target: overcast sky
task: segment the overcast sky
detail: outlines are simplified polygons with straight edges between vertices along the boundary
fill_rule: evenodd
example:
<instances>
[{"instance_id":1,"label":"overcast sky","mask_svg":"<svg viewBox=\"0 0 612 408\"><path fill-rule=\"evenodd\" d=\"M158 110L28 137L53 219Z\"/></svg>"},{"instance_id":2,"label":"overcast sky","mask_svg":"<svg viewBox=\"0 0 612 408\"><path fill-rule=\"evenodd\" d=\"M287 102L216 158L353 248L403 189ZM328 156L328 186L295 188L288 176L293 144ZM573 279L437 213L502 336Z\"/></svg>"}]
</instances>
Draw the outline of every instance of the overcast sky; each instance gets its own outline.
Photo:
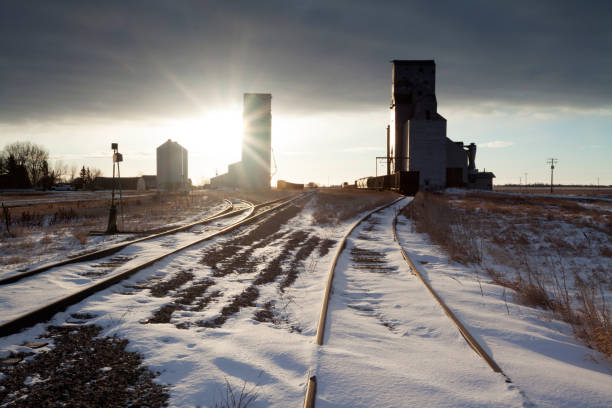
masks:
<instances>
[{"instance_id":1,"label":"overcast sky","mask_svg":"<svg viewBox=\"0 0 612 408\"><path fill-rule=\"evenodd\" d=\"M224 170L228 162L239 160L240 151L218 146L228 140L239 149L241 100L243 92L268 92L273 94L273 144L279 177L295 181L341 182L375 173L375 156L384 154L391 80L391 59L435 59L437 68L436 84L439 113L448 119L448 138L479 143L477 165L497 174L496 183L517 182L528 172L528 182L547 180L546 158L559 157L559 183L612 183L612 2L606 1L222 1L2 1L0 5L0 144L25 139L48 146L53 157L71 163L90 164L110 173L109 145L111 140L120 142L126 160L124 173L155 173L155 147L168 138L178 140L190 150L190 173L195 183ZM228 136L210 122L210 111L227 122Z\"/></svg>"}]
</instances>

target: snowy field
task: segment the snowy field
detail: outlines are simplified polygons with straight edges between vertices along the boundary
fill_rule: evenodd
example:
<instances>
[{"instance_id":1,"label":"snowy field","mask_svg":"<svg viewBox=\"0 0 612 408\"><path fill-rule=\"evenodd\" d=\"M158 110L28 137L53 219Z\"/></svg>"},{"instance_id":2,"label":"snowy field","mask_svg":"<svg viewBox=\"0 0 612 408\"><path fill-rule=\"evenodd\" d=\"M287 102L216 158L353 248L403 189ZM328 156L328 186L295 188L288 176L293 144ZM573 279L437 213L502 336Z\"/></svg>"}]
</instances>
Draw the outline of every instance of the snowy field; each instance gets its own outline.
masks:
<instances>
[{"instance_id":1,"label":"snowy field","mask_svg":"<svg viewBox=\"0 0 612 408\"><path fill-rule=\"evenodd\" d=\"M514 300L511 289L494 284L472 268L455 262L427 236L416 232L411 220L399 215L398 231L401 244L427 279L512 381L493 371L470 347L401 257L398 243L392 239L393 218L412 198L405 198L369 219L352 233L340 257L335 277L323 347L313 343L330 264L344 234L368 210L349 194L330 197L318 194L258 223L180 252L53 317L52 322L0 339L0 357L33 352L26 362L54 349L54 338L42 338L51 344L35 351L22 345L45 335L47 324L81 327L88 323L102 327L100 337L115 336L129 340L126 350L143 355L143 364L158 375L154 383L168 385L170 407L222 407L229 386L254 398L251 407L301 407L308 376L318 376L317 407L404 407L408 406L481 407L612 407L611 360L576 340L571 327L544 310L525 306ZM38 374L35 363L23 379L21 388L6 395L0 407L18 401L23 407L54 380ZM5 365L0 376L0 396L14 376L12 369ZM101 360L99 379L119 369ZM387 203L396 197L386 196Z\"/></svg>"},{"instance_id":2,"label":"snowy field","mask_svg":"<svg viewBox=\"0 0 612 408\"><path fill-rule=\"evenodd\" d=\"M555 186L551 195L549 186L494 186L494 191L499 192L521 194L562 197L583 198L589 199L594 197L612 199L612 186L607 186L574 187L568 186Z\"/></svg>"},{"instance_id":3,"label":"snowy field","mask_svg":"<svg viewBox=\"0 0 612 408\"><path fill-rule=\"evenodd\" d=\"M0 201L14 206L9 209L10 217L9 229L7 233L3 214L0 224L0 277L87 252L100 249L149 233L182 225L202 219L214 213L225 206L223 200L229 197L242 199L255 203L276 199L292 193L272 191L268 193L248 194L219 191L195 191L189 196L177 194L159 195L147 192L126 192L122 215L118 206L118 229L124 233L117 235L107 235L91 234L106 230L110 200L110 191L84 192L54 192L42 194L17 196L9 193L0 193Z\"/></svg>"},{"instance_id":4,"label":"snowy field","mask_svg":"<svg viewBox=\"0 0 612 408\"><path fill-rule=\"evenodd\" d=\"M453 260L470 266L477 276L494 281L501 286L510 289L518 302L550 311L556 318L570 323L577 336L590 346L612 357L612 256L612 204L609 200L593 197L589 199L500 193L474 192L463 190L447 190L445 194L419 194L406 214L414 220L417 231L427 233L434 242L442 246Z\"/></svg>"}]
</instances>

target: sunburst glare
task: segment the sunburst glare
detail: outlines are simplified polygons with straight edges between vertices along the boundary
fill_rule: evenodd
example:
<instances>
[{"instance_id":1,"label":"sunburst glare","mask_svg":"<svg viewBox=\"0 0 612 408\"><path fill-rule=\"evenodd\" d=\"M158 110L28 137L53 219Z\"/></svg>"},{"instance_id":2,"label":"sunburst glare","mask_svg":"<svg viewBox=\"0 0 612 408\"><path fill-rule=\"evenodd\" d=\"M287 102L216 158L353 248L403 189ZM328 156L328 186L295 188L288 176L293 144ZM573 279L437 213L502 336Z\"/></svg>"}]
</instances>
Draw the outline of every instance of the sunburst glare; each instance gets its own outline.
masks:
<instances>
[{"instance_id":1,"label":"sunburst glare","mask_svg":"<svg viewBox=\"0 0 612 408\"><path fill-rule=\"evenodd\" d=\"M242 111L238 109L214 110L208 111L199 118L176 120L167 122L165 126L165 133L171 138L178 141L188 149L192 158L190 162L190 168L202 170L204 174L213 175L213 171L224 172L227 164L241 160L242 124ZM206 158L205 163L197 158Z\"/></svg>"}]
</instances>

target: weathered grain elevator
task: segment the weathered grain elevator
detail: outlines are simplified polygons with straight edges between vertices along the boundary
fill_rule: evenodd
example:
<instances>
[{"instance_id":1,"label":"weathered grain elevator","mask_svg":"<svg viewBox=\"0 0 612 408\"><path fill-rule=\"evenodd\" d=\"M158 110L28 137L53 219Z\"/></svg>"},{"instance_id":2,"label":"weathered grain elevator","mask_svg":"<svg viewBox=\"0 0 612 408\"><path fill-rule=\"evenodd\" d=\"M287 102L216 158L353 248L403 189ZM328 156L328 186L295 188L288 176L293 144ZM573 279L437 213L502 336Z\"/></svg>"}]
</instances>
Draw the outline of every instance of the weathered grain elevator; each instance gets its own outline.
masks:
<instances>
[{"instance_id":1,"label":"weathered grain elevator","mask_svg":"<svg viewBox=\"0 0 612 408\"><path fill-rule=\"evenodd\" d=\"M447 126L446 119L437 112L437 100L435 90L436 69L434 60L392 60L392 79L390 123L388 127L387 144L388 171L395 173L405 171L418 175L420 189L436 190L448 187L464 187L491 189L493 173L478 172L475 166L476 145L472 143L466 148L462 142L455 142L446 137Z\"/></svg>"},{"instance_id":2,"label":"weathered grain elevator","mask_svg":"<svg viewBox=\"0 0 612 408\"><path fill-rule=\"evenodd\" d=\"M446 119L437 113L437 102L435 92L435 62L431 60L394 60L392 71L391 113L390 124L389 152L388 156L392 158L391 169L395 171L419 171L421 187L436 189L445 187L446 139Z\"/></svg>"}]
</instances>

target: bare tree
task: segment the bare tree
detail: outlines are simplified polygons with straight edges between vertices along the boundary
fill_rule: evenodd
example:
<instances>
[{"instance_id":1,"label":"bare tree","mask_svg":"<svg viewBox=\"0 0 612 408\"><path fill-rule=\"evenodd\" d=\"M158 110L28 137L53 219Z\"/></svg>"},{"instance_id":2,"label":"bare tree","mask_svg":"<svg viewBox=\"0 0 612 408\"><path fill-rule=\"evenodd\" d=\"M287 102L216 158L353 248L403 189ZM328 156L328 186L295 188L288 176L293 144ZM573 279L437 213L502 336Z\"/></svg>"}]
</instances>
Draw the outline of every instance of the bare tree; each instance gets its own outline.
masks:
<instances>
[{"instance_id":1,"label":"bare tree","mask_svg":"<svg viewBox=\"0 0 612 408\"><path fill-rule=\"evenodd\" d=\"M90 170L90 176L92 181L97 177L101 177L103 173L102 172L100 169L93 167L87 169Z\"/></svg>"},{"instance_id":2,"label":"bare tree","mask_svg":"<svg viewBox=\"0 0 612 408\"><path fill-rule=\"evenodd\" d=\"M49 152L45 147L29 142L15 142L5 146L3 151L5 156L7 157L12 155L15 159L18 166L24 166L28 173L31 182L34 186L38 182L43 175L44 168L48 165Z\"/></svg>"},{"instance_id":3,"label":"bare tree","mask_svg":"<svg viewBox=\"0 0 612 408\"><path fill-rule=\"evenodd\" d=\"M57 182L65 181L64 180L65 176L67 176L69 171L68 165L64 163L60 160L58 160L54 162L54 167L52 172L54 180L52 181ZM76 172L76 167L75 170Z\"/></svg>"},{"instance_id":4,"label":"bare tree","mask_svg":"<svg viewBox=\"0 0 612 408\"><path fill-rule=\"evenodd\" d=\"M69 182L71 182L72 183L76 177L78 173L78 168L76 165L72 165L69 170L69 173L70 177Z\"/></svg>"}]
</instances>

